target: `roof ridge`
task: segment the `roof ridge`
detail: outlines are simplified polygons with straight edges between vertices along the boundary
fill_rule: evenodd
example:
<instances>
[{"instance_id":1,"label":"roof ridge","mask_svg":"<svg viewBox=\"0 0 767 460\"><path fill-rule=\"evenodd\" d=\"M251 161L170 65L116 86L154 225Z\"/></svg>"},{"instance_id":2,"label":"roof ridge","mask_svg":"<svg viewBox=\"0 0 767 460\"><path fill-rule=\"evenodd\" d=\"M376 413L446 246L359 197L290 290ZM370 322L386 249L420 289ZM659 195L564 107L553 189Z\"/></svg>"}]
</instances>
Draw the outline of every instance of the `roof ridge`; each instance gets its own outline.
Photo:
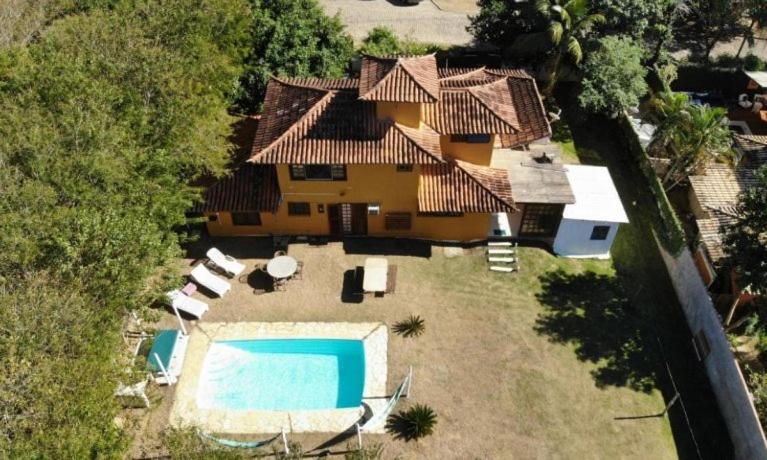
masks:
<instances>
[{"instance_id":1,"label":"roof ridge","mask_svg":"<svg viewBox=\"0 0 767 460\"><path fill-rule=\"evenodd\" d=\"M493 198L500 201L504 204L509 206L515 210L518 210L514 202L509 202L497 195L494 191L489 188L477 177L469 170L472 168L482 168L505 173L508 181L508 174L507 170L496 168L482 166L463 161L453 157L448 158L454 163L456 167L469 177L484 190L493 196ZM509 182L509 188L511 188L511 184ZM469 168L465 168L468 164Z\"/></svg>"},{"instance_id":2,"label":"roof ridge","mask_svg":"<svg viewBox=\"0 0 767 460\"><path fill-rule=\"evenodd\" d=\"M483 72L486 70L486 66L481 66L464 73L438 78L440 81L444 80L448 80L461 79L466 77L466 76L475 74L479 72Z\"/></svg>"},{"instance_id":3,"label":"roof ridge","mask_svg":"<svg viewBox=\"0 0 767 460\"><path fill-rule=\"evenodd\" d=\"M409 140L415 146L424 153L433 158L437 160L438 163L445 163L445 159L441 156L439 157L435 155L421 144L417 139L413 138L411 133L407 132L411 130L415 131L419 131L415 128L412 128L392 121L393 127Z\"/></svg>"},{"instance_id":4,"label":"roof ridge","mask_svg":"<svg viewBox=\"0 0 767 460\"><path fill-rule=\"evenodd\" d=\"M310 89L314 89L325 92L322 98L318 101L300 117L287 129L271 142L256 154L251 156L247 161L253 163L255 162L256 158L262 156L279 143L285 139L288 135L292 135L300 124L304 122L309 115L313 114L328 102L335 94L333 91L316 88L307 88ZM295 87L303 88L300 85Z\"/></svg>"},{"instance_id":5,"label":"roof ridge","mask_svg":"<svg viewBox=\"0 0 767 460\"><path fill-rule=\"evenodd\" d=\"M483 85L479 85L463 88L468 92L498 119L504 123L512 127L515 131L520 132L521 128L518 122L512 122L501 116L497 113L483 97L476 93L477 88L482 88L502 82L508 84L508 77L504 77L500 79ZM516 107L513 108L516 114ZM513 106L513 99L512 104Z\"/></svg>"}]
</instances>

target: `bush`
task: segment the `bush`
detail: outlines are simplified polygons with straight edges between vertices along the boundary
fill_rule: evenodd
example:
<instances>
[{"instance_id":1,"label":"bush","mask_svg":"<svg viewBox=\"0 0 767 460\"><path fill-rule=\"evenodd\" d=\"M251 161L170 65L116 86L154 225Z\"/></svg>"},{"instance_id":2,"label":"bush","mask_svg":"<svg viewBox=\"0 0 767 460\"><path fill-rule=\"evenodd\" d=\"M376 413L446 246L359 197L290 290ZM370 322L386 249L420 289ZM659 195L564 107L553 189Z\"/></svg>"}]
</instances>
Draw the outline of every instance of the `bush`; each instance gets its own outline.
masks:
<instances>
[{"instance_id":1,"label":"bush","mask_svg":"<svg viewBox=\"0 0 767 460\"><path fill-rule=\"evenodd\" d=\"M437 423L437 416L433 409L426 405L416 404L407 409L389 417L387 424L389 431L396 433L396 436L408 440L416 440L432 434Z\"/></svg>"},{"instance_id":2,"label":"bush","mask_svg":"<svg viewBox=\"0 0 767 460\"><path fill-rule=\"evenodd\" d=\"M399 39L392 28L384 26L377 26L370 31L367 36L363 39L363 43L359 50L360 53L374 56L397 55L423 55L432 53L443 50L443 47L433 44L417 42L409 39Z\"/></svg>"},{"instance_id":3,"label":"bush","mask_svg":"<svg viewBox=\"0 0 767 460\"><path fill-rule=\"evenodd\" d=\"M747 367L748 381L748 385L752 394L755 407L759 417L760 421L763 426L767 424L767 373L756 371Z\"/></svg>"},{"instance_id":4,"label":"bush","mask_svg":"<svg viewBox=\"0 0 767 460\"><path fill-rule=\"evenodd\" d=\"M754 55L750 53L743 59L743 69L750 71L763 71L767 66L767 62Z\"/></svg>"},{"instance_id":5,"label":"bush","mask_svg":"<svg viewBox=\"0 0 767 460\"><path fill-rule=\"evenodd\" d=\"M410 315L407 319L394 324L393 327L394 332L403 336L404 337L419 337L425 330L425 322L419 315Z\"/></svg>"}]
</instances>

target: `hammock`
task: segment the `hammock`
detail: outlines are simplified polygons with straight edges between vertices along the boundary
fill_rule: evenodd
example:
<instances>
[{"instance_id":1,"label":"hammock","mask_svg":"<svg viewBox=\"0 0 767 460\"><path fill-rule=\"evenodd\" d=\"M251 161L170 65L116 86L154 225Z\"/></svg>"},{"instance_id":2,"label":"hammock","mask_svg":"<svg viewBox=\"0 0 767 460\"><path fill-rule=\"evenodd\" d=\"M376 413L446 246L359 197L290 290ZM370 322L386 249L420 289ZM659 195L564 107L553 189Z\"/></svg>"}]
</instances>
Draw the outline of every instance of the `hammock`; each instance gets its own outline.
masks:
<instances>
[{"instance_id":1,"label":"hammock","mask_svg":"<svg viewBox=\"0 0 767 460\"><path fill-rule=\"evenodd\" d=\"M267 440L261 441L239 441L215 437L206 433L200 432L201 437L215 442L227 447L236 448L249 448L249 449L261 447L269 444L279 437L280 435L279 433L272 438Z\"/></svg>"},{"instance_id":2,"label":"hammock","mask_svg":"<svg viewBox=\"0 0 767 460\"><path fill-rule=\"evenodd\" d=\"M375 428L385 421L396 405L405 388L408 383L409 377L406 377L397 389L394 394L387 403L387 404L383 410L376 414L361 427L360 428L361 431L367 431Z\"/></svg>"}]
</instances>

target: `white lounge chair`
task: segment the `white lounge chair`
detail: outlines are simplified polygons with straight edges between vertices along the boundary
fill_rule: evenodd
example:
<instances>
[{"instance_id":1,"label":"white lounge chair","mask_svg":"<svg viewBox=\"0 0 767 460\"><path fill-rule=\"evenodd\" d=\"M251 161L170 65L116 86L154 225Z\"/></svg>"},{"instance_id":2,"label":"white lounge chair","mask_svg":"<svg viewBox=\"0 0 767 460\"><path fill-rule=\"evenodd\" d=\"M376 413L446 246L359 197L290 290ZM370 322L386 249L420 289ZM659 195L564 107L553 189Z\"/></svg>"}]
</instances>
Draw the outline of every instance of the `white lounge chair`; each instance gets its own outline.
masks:
<instances>
[{"instance_id":1,"label":"white lounge chair","mask_svg":"<svg viewBox=\"0 0 767 460\"><path fill-rule=\"evenodd\" d=\"M200 264L193 269L191 273L191 277L194 281L210 290L222 298L231 288L230 283L222 279L217 277L207 269L204 265Z\"/></svg>"},{"instance_id":2,"label":"white lounge chair","mask_svg":"<svg viewBox=\"0 0 767 460\"><path fill-rule=\"evenodd\" d=\"M206 255L212 264L218 267L232 277L239 275L246 267L246 266L230 256L226 255L216 248L212 247L207 251Z\"/></svg>"},{"instance_id":3,"label":"white lounge chair","mask_svg":"<svg viewBox=\"0 0 767 460\"><path fill-rule=\"evenodd\" d=\"M199 319L202 315L208 311L209 307L207 303L201 301L185 295L179 290L175 290L167 293L167 296L173 307L178 310L187 313L192 316Z\"/></svg>"}]
</instances>

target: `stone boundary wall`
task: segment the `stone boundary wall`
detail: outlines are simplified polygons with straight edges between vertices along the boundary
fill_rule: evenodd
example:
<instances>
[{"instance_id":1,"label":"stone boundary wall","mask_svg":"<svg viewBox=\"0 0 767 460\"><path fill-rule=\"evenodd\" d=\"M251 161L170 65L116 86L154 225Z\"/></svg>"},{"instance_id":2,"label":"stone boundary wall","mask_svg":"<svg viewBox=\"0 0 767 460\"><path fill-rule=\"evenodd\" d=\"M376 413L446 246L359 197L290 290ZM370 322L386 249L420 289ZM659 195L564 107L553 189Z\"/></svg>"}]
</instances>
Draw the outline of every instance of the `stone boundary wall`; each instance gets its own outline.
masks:
<instances>
[{"instance_id":1,"label":"stone boundary wall","mask_svg":"<svg viewBox=\"0 0 767 460\"><path fill-rule=\"evenodd\" d=\"M689 250L686 248L676 257L670 254L656 237L656 242L669 274L675 291L683 310L690 330L700 343L702 334L710 352L702 360L735 449L736 459L767 459L767 441L743 375L736 361L724 332L721 322L706 288L701 279Z\"/></svg>"}]
</instances>

